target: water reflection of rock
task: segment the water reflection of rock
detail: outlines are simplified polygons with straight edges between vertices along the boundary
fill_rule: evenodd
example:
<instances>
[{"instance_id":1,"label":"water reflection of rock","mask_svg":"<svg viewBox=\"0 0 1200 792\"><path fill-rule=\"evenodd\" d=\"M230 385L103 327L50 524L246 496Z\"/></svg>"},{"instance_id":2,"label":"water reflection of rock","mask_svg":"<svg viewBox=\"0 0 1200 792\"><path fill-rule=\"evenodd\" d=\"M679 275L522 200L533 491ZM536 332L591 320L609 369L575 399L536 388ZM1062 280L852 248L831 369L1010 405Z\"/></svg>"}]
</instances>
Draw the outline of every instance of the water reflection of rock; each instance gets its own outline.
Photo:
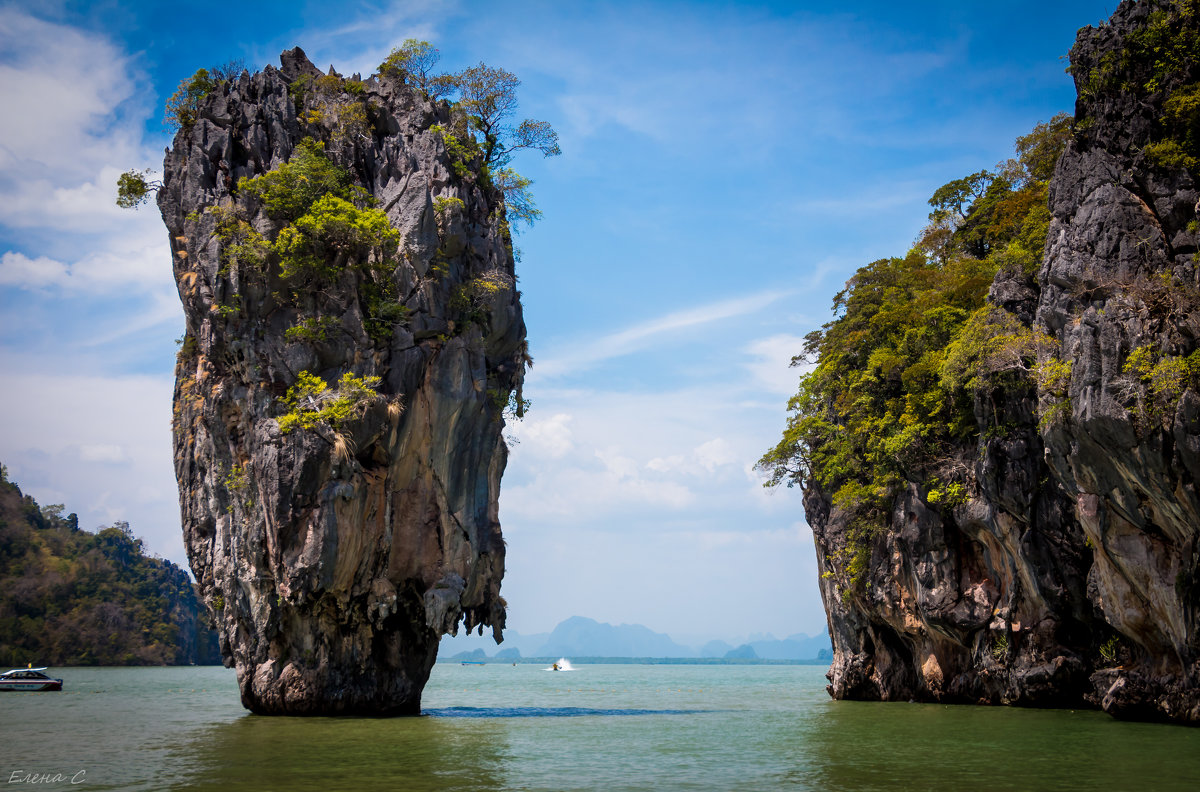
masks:
<instances>
[{"instance_id":1,"label":"water reflection of rock","mask_svg":"<svg viewBox=\"0 0 1200 792\"><path fill-rule=\"evenodd\" d=\"M1015 791L1021 790L1116 789L1195 790L1196 742L1193 730L1152 723L1115 723L1103 713L1085 710L959 706L919 703L829 701L801 709L772 732L758 762L771 765L770 755L783 757L777 764L781 771L765 780L764 788L827 790L898 790L902 789Z\"/></svg>"},{"instance_id":2,"label":"water reflection of rock","mask_svg":"<svg viewBox=\"0 0 1200 792\"><path fill-rule=\"evenodd\" d=\"M171 769L179 781L169 787L174 790L220 790L224 792L284 790L288 792L391 789L409 792L505 789L504 769L510 758L510 723L497 719L469 721L432 718L339 718L263 717L248 715L229 723L194 731L169 752Z\"/></svg>"}]
</instances>

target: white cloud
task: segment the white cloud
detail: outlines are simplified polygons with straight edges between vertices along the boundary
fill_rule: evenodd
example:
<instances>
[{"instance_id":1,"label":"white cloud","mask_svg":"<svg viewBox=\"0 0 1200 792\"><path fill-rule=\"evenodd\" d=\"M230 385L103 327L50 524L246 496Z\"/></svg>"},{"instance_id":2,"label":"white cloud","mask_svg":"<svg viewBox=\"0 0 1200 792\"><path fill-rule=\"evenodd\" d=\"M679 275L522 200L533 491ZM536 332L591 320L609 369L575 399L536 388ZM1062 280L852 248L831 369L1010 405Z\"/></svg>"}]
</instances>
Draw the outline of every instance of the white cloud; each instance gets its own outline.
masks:
<instances>
[{"instance_id":1,"label":"white cloud","mask_svg":"<svg viewBox=\"0 0 1200 792\"><path fill-rule=\"evenodd\" d=\"M528 419L517 425L513 430L513 434L517 436L522 447L522 452L529 451L539 455L557 459L562 457L572 449L572 435L569 425L572 419L570 415L565 413L558 413L545 420Z\"/></svg>"},{"instance_id":2,"label":"white cloud","mask_svg":"<svg viewBox=\"0 0 1200 792\"><path fill-rule=\"evenodd\" d=\"M707 304L667 314L600 337L592 341L563 347L556 356L553 351L534 367L531 377L550 378L586 369L603 361L627 355L642 349L664 336L682 330L751 314L786 296L786 292L772 291Z\"/></svg>"},{"instance_id":3,"label":"white cloud","mask_svg":"<svg viewBox=\"0 0 1200 792\"><path fill-rule=\"evenodd\" d=\"M628 479L635 479L638 474L639 466L635 460L622 454L613 447L603 449L594 450L595 457L600 460L606 472L617 480Z\"/></svg>"},{"instance_id":4,"label":"white cloud","mask_svg":"<svg viewBox=\"0 0 1200 792\"><path fill-rule=\"evenodd\" d=\"M537 429L533 444L525 440L529 425L517 425L513 431L523 441L513 449L501 494L502 519L538 524L546 520L604 521L607 530L637 532L638 525L696 521L744 520L746 513L762 517L796 511L798 503L786 497L770 497L762 491L758 475L746 473L776 437L783 417L782 400L768 409L749 410L738 407L746 388L758 388L749 378L730 384L719 370L712 372L716 381L690 388L644 393L618 391L540 390L536 401L551 414ZM567 426L569 417L570 445L551 446L552 427ZM555 457L546 452L551 447L563 451ZM737 529L755 530L748 522Z\"/></svg>"},{"instance_id":5,"label":"white cloud","mask_svg":"<svg viewBox=\"0 0 1200 792\"><path fill-rule=\"evenodd\" d=\"M43 255L32 257L11 249L0 256L0 285L28 290L56 289L68 292L89 292L118 290L127 295L131 292L175 296L169 246L160 220L144 223L136 219L131 223L117 225L125 233L115 232L95 248L81 240L74 250L82 255L72 261L66 262Z\"/></svg>"},{"instance_id":6,"label":"white cloud","mask_svg":"<svg viewBox=\"0 0 1200 792\"><path fill-rule=\"evenodd\" d=\"M796 392L800 376L811 367L805 366L791 367L793 357L802 354L804 347L804 338L790 334L778 334L769 337L758 339L747 346L744 351L751 356L752 360L745 364L747 368L762 387L771 393L789 396Z\"/></svg>"},{"instance_id":7,"label":"white cloud","mask_svg":"<svg viewBox=\"0 0 1200 792\"><path fill-rule=\"evenodd\" d=\"M44 163L40 166L41 178L11 180L2 186L11 201L0 207L0 223L13 228L38 228L50 225L68 229L74 234L147 233L153 227L164 240L161 220L154 206L137 210L120 209L115 203L117 179L123 170L143 163L148 155L138 151L112 152L94 150L82 152L82 156L106 161L96 163L94 171L83 176L87 180L61 185L54 182L80 178L69 168L62 167L57 163Z\"/></svg>"},{"instance_id":8,"label":"white cloud","mask_svg":"<svg viewBox=\"0 0 1200 792\"><path fill-rule=\"evenodd\" d=\"M165 232L154 208L137 212L119 209L115 204L117 176L126 169L147 167L158 155L143 137L142 124L155 98L144 75L135 69L133 59L101 35L35 18L13 6L0 7L0 89L5 97L5 112L0 115L0 224L7 229L22 229L24 238L40 239L38 250L20 249L8 241L0 267L0 285L39 289L91 289L113 286L140 291L163 289L171 282L170 261Z\"/></svg>"},{"instance_id":9,"label":"white cloud","mask_svg":"<svg viewBox=\"0 0 1200 792\"><path fill-rule=\"evenodd\" d=\"M655 457L645 464L647 469L662 473L675 473L688 476L710 476L720 468L738 462L738 457L727 440L721 438L715 438L699 445L686 454L679 454L666 457Z\"/></svg>"},{"instance_id":10,"label":"white cloud","mask_svg":"<svg viewBox=\"0 0 1200 792\"><path fill-rule=\"evenodd\" d=\"M19 252L9 251L0 256L0 285L13 285L21 287L38 289L53 285L58 286L65 285L69 280L69 269L65 264L45 256L31 258Z\"/></svg>"},{"instance_id":11,"label":"white cloud","mask_svg":"<svg viewBox=\"0 0 1200 792\"><path fill-rule=\"evenodd\" d=\"M721 438L716 438L699 445L694 452L694 458L698 464L710 473L714 472L718 467L734 463L737 458L728 442Z\"/></svg>"},{"instance_id":12,"label":"white cloud","mask_svg":"<svg viewBox=\"0 0 1200 792\"><path fill-rule=\"evenodd\" d=\"M93 462L120 462L126 459L125 451L121 445L113 444L105 445L81 445L79 457L82 461Z\"/></svg>"},{"instance_id":13,"label":"white cloud","mask_svg":"<svg viewBox=\"0 0 1200 792\"><path fill-rule=\"evenodd\" d=\"M77 29L41 20L13 6L0 7L0 39L5 43L0 53L0 81L5 97L5 112L0 115L0 143L7 156L6 168L52 164L57 172L89 173L97 160L97 154L132 153L136 139L135 126L112 128L113 109L137 95L131 59L105 38Z\"/></svg>"}]
</instances>

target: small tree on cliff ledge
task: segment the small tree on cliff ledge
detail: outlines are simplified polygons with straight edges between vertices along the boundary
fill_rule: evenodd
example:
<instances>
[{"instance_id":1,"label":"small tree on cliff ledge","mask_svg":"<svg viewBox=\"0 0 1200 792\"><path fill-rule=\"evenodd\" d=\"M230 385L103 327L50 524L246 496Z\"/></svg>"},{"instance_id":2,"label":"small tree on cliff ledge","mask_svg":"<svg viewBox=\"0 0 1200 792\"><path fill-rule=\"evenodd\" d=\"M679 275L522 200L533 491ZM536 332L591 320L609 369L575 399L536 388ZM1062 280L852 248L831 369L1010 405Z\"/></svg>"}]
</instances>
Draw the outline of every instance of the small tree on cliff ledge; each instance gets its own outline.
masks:
<instances>
[{"instance_id":1,"label":"small tree on cliff ledge","mask_svg":"<svg viewBox=\"0 0 1200 792\"><path fill-rule=\"evenodd\" d=\"M526 118L514 126L510 124L518 106L516 90L522 82L515 75L502 68L494 68L481 63L454 74L435 74L432 70L441 55L429 42L408 39L379 66L380 76L407 79L432 98L436 99L458 95L458 105L466 114L477 145L482 153L484 169L492 182L505 196L505 202L512 220L530 224L541 216L528 189L532 182L508 166L515 152L522 149L538 150L546 157L561 155L557 133L548 122Z\"/></svg>"},{"instance_id":2,"label":"small tree on cliff ledge","mask_svg":"<svg viewBox=\"0 0 1200 792\"><path fill-rule=\"evenodd\" d=\"M148 178L152 171L132 169L121 174L117 183L117 205L122 208L136 208L149 200L150 196L162 187L162 182Z\"/></svg>"}]
</instances>

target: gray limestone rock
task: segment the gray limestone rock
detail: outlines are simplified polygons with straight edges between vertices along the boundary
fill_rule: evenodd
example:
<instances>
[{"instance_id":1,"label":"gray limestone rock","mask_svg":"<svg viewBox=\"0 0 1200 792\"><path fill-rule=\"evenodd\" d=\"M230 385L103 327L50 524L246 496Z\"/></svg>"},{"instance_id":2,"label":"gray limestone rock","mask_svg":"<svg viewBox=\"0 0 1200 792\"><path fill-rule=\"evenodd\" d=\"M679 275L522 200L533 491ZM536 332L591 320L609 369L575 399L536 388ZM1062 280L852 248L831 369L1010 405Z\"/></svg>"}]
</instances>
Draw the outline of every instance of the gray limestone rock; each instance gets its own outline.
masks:
<instances>
[{"instance_id":1,"label":"gray limestone rock","mask_svg":"<svg viewBox=\"0 0 1200 792\"><path fill-rule=\"evenodd\" d=\"M441 633L490 625L499 640L506 608L499 594L505 551L496 507L506 456L503 410L511 393L521 386L526 360L525 331L501 195L474 171L457 173L434 126L456 123L450 108L393 79L373 78L352 94L338 76L326 77L296 48L273 67L223 83L201 102L196 123L180 131L166 157L159 207L170 234L174 269L188 328L176 369L173 432L186 549L203 596L214 614L226 664L235 667L244 705L255 712L295 714L416 714ZM270 240L280 225L238 187L239 178L258 176L286 162L306 135L323 141L328 158L370 195L402 238L398 265L385 273L338 258L337 274L319 289L292 297L275 261L260 272L228 264L212 208L236 212ZM345 374L379 378L378 396L364 400L348 423L281 432L282 399L304 370L334 384ZM334 320L324 339L290 340L284 332L316 314ZM454 299L480 275L502 284L485 306ZM461 200L450 244L434 217L438 198ZM396 304L381 328L368 322L372 302L383 292ZM341 122L356 105L364 113L357 126Z\"/></svg>"},{"instance_id":2,"label":"gray limestone rock","mask_svg":"<svg viewBox=\"0 0 1200 792\"><path fill-rule=\"evenodd\" d=\"M1035 407L1048 395L1034 390L1000 404L979 393L976 409L981 438L977 447L961 448L961 464L973 465L979 494L961 506L941 510L924 502L918 481L895 501L890 526L873 542L864 587L842 587L835 573L821 578L834 648L829 690L835 698L925 700L1055 706L1096 705L1117 716L1200 724L1200 496L1197 491L1200 395L1190 388L1154 413L1147 385L1124 371L1132 350L1148 347L1180 359L1200 349L1200 266L1196 264L1198 186L1189 170L1158 167L1142 150L1158 133L1166 89L1200 81L1200 62L1149 96L1141 87L1149 79L1136 62L1101 91L1088 86L1093 70L1123 63L1111 55L1166 2L1121 4L1108 25L1081 30L1071 56L1077 87L1076 134L1058 163L1049 194L1052 217L1043 266L1035 281L1008 272L998 275L988 299L1060 342L1062 359L1070 363L1069 406L1057 420L1040 426ZM850 525L824 492L811 483L804 496L821 572L843 572Z\"/></svg>"}]
</instances>

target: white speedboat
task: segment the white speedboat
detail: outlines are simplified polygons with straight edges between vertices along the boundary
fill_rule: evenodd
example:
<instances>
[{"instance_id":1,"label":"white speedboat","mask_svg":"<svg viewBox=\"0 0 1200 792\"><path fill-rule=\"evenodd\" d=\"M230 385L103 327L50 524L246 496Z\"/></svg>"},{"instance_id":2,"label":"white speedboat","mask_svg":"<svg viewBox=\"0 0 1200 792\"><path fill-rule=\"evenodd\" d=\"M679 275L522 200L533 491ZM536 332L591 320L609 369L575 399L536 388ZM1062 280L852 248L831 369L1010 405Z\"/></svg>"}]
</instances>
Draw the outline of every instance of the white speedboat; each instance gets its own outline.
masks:
<instances>
[{"instance_id":1,"label":"white speedboat","mask_svg":"<svg viewBox=\"0 0 1200 792\"><path fill-rule=\"evenodd\" d=\"M15 669L0 674L0 691L58 691L62 689L63 680L51 678L45 672L47 667L35 668L30 666L24 669Z\"/></svg>"}]
</instances>

